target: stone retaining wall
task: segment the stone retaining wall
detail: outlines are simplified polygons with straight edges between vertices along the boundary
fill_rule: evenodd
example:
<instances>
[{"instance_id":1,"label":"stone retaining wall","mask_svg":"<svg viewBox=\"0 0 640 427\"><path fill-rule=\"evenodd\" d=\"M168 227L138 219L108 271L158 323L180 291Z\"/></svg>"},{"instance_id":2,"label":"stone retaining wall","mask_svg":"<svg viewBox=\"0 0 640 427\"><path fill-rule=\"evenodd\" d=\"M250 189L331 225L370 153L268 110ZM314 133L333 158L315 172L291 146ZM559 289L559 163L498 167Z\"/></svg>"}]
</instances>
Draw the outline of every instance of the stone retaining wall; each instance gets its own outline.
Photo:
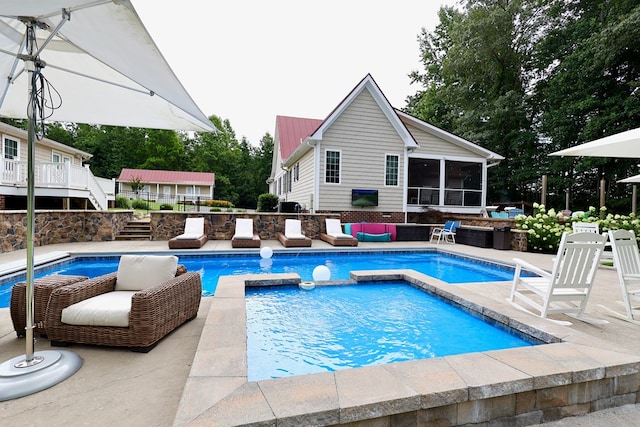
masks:
<instances>
[{"instance_id":1,"label":"stone retaining wall","mask_svg":"<svg viewBox=\"0 0 640 427\"><path fill-rule=\"evenodd\" d=\"M205 217L205 230L209 240L229 240L233 237L235 230L235 222L237 218L250 218L254 220L254 231L264 240L275 240L277 232L284 232L285 219L301 219L302 233L313 239L319 239L319 235L323 231L326 218L338 218L337 214L301 214L267 213L252 214L246 213L231 213L209 212L191 213L168 211L155 211L150 213L151 240L168 240L183 233L185 220L188 217Z\"/></svg>"},{"instance_id":2,"label":"stone retaining wall","mask_svg":"<svg viewBox=\"0 0 640 427\"><path fill-rule=\"evenodd\" d=\"M253 218L255 225L255 230L263 240L274 240L277 232L283 232L286 218L302 220L303 233L313 239L319 239L319 235L323 231L326 218L339 218L343 222L360 222L333 213L305 214L214 212L200 212L196 213L167 211L155 211L150 213L151 240L167 240L183 233L185 220L189 216L205 218L205 227L209 240L231 240L235 230L235 219L240 218ZM101 241L112 241L129 221L135 219L133 210L103 211L71 210L35 211L34 245L39 246L61 243ZM0 236L3 236L0 246L0 253L9 252L26 248L26 211L0 211ZM513 220L461 216L453 218L468 226L491 227L513 226ZM527 251L526 233L516 230L512 230L511 250ZM398 217L380 218L380 222L398 223Z\"/></svg>"},{"instance_id":3,"label":"stone retaining wall","mask_svg":"<svg viewBox=\"0 0 640 427\"><path fill-rule=\"evenodd\" d=\"M34 246L41 246L60 243L82 242L113 241L118 233L127 223L133 219L133 211L99 211L77 210L53 210L49 211L36 211L34 217ZM27 211L0 211L0 235L2 239L0 243L0 253L9 252L26 248L27 218Z\"/></svg>"}]
</instances>

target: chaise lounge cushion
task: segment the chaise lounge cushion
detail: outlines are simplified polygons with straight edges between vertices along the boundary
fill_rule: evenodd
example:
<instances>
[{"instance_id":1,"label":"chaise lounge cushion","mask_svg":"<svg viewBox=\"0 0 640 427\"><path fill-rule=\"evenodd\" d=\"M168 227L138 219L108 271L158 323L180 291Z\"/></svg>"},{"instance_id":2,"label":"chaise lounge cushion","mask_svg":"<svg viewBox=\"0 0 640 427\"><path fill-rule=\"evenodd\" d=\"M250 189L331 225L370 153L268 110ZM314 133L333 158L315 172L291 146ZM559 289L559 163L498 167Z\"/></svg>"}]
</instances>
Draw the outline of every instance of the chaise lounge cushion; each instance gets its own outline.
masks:
<instances>
[{"instance_id":1,"label":"chaise lounge cushion","mask_svg":"<svg viewBox=\"0 0 640 427\"><path fill-rule=\"evenodd\" d=\"M81 301L63 309L61 319L62 323L73 325L128 327L131 308L132 298L136 291L116 291L109 292L90 298Z\"/></svg>"},{"instance_id":2,"label":"chaise lounge cushion","mask_svg":"<svg viewBox=\"0 0 640 427\"><path fill-rule=\"evenodd\" d=\"M176 274L178 259L176 256L127 255L126 255L122 255L120 260L117 273L115 291L139 291L166 281L172 279Z\"/></svg>"}]
</instances>

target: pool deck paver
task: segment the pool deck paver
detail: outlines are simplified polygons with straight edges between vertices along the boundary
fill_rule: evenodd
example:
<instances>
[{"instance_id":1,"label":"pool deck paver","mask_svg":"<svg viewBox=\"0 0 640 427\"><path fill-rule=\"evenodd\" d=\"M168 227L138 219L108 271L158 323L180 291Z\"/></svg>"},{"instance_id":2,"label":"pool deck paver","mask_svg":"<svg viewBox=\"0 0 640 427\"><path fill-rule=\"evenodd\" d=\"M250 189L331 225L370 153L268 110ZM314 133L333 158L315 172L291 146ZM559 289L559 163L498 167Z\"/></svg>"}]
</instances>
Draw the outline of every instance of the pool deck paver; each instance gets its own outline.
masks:
<instances>
[{"instance_id":1,"label":"pool deck paver","mask_svg":"<svg viewBox=\"0 0 640 427\"><path fill-rule=\"evenodd\" d=\"M166 338L150 353L141 355L117 349L77 345L69 348L83 357L84 364L80 371L66 381L40 393L0 404L2 425L182 426L219 425L299 425L313 418L320 425L356 419L362 415L393 412L392 407L433 408L418 413L418 421L459 423L515 416L525 425L540 422L540 414L530 409L556 401L564 402L566 415L581 415L596 408L605 410L574 418L566 418L546 425L571 426L630 425L640 417L640 406L636 402L640 377L640 328L630 323L604 316L595 309L597 303L614 307L620 292L614 270L600 269L587 312L610 320L609 325L595 326L574 320L572 326L563 326L518 310L508 303L509 285L503 282L485 285L449 285L441 291L484 308L489 315L500 313L519 325L530 325L547 334L562 338L565 342L534 347L535 351L527 353L522 349L503 350L281 379L246 382L246 349L241 349L246 332L242 327L244 286L235 286L236 278L219 287L215 297L204 299L197 319L184 325ZM36 248L36 256L43 258L54 252L88 253L161 252L181 253L231 250L229 242L209 241L201 250L168 251L166 242L106 242L63 244ZM551 268L551 255L502 251L458 245L439 245L439 249L507 262L516 256L547 269ZM24 350L24 340L15 337L7 309L0 309L0 360L8 360ZM396 242L379 244L362 244L354 250L372 248L414 248L436 247L422 242ZM0 254L0 267L8 263L13 269L24 258L24 252ZM501 395L507 383L525 391L517 395ZM572 386L554 387L569 380L574 381L596 380ZM384 396L392 397L383 405L374 402L377 394ZM549 385L547 394L525 390ZM39 339L35 350L50 348L45 340ZM332 247L314 240L312 250ZM488 397L479 401L468 401L470 394ZM278 242L263 242L263 246L280 249ZM398 414L393 422L415 421ZM466 360L483 368L473 369L462 362ZM358 371L375 375L358 378ZM612 388L616 390L616 397L607 397ZM588 401L595 398L596 402L589 406Z\"/></svg>"}]
</instances>

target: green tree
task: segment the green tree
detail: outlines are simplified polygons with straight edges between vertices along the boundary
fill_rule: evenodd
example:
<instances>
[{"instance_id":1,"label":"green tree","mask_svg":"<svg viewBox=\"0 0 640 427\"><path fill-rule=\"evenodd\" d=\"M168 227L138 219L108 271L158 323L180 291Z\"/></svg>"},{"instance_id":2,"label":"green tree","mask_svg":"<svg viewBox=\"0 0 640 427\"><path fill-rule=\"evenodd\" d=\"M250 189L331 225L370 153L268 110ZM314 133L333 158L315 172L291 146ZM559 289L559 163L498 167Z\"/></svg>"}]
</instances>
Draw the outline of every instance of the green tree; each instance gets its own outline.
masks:
<instances>
[{"instance_id":1,"label":"green tree","mask_svg":"<svg viewBox=\"0 0 640 427\"><path fill-rule=\"evenodd\" d=\"M210 119L219 131L218 133L212 133L198 134L190 143L189 147L191 163L191 170L202 172L214 172L216 177L215 198L231 201L235 206L245 207L241 204L240 196L243 188L246 184L243 171L245 157L243 151L243 146L237 141L235 133L228 120L223 120L216 116L211 116Z\"/></svg>"},{"instance_id":2,"label":"green tree","mask_svg":"<svg viewBox=\"0 0 640 427\"><path fill-rule=\"evenodd\" d=\"M538 178L538 171L532 165L532 159L537 157L536 136L534 132L531 115L527 108L527 95L526 91L528 60L538 30L540 17L533 1L488 0L484 1L469 0L465 4L467 9L463 11L448 7L440 8L440 22L433 34L423 29L419 39L424 72L412 72L411 80L421 84L424 89L408 99L407 112L504 156L505 160L489 172L488 200L518 200L531 191L531 186Z\"/></svg>"},{"instance_id":3,"label":"green tree","mask_svg":"<svg viewBox=\"0 0 640 427\"><path fill-rule=\"evenodd\" d=\"M547 16L552 28L538 46L534 59L538 79L533 100L534 109L540 112L537 118L538 129L547 143L541 147L544 154L640 126L640 102L638 88L640 81L640 48L637 42L640 37L640 5L632 0L601 1L583 0L573 2L550 0ZM608 180L607 203L612 210L620 212L629 211L628 187L614 181L638 173L638 161L609 158L560 158L543 156L542 166L549 177L550 193L562 195L567 191L571 193L572 204L579 206L599 205L598 189L601 178Z\"/></svg>"}]
</instances>

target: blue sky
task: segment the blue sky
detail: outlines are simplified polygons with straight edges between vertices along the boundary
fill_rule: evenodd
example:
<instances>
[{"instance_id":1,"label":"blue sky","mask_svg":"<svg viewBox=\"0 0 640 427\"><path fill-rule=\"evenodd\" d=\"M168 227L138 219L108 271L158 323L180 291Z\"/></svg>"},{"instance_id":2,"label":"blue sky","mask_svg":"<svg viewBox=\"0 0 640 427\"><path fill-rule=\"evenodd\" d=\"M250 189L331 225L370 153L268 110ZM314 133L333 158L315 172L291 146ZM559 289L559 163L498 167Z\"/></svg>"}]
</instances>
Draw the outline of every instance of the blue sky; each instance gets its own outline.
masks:
<instances>
[{"instance_id":1,"label":"blue sky","mask_svg":"<svg viewBox=\"0 0 640 427\"><path fill-rule=\"evenodd\" d=\"M417 38L422 27L433 30L438 22L437 12L441 5L455 5L455 0L401 0L394 2L375 0L326 0L322 1L276 0L217 1L205 0L184 0L177 2L150 0L133 0L133 4L145 25L179 79L206 115L214 114L229 120L239 139L244 136L256 146L265 132L274 133L276 114L321 119L327 115L367 73L371 73L393 106L399 108L404 107L406 97L416 92L420 87L410 85L408 73L421 68Z\"/></svg>"}]
</instances>

